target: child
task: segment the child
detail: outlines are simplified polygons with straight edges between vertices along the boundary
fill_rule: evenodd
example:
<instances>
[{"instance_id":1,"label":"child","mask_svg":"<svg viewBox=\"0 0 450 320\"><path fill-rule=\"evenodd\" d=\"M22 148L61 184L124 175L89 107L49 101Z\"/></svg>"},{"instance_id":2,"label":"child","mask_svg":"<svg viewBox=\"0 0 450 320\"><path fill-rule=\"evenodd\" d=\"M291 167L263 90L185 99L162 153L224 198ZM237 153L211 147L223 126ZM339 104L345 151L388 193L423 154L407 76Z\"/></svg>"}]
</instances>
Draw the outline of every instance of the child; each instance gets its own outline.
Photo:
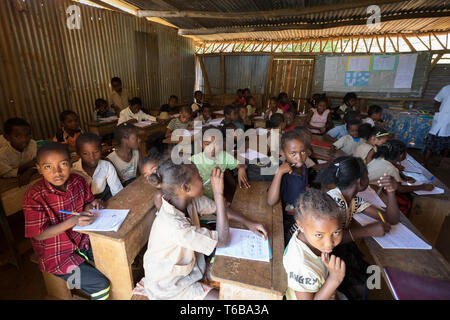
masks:
<instances>
[{"instance_id":1,"label":"child","mask_svg":"<svg viewBox=\"0 0 450 320\"><path fill-rule=\"evenodd\" d=\"M213 190L215 201L203 196L203 181L194 165L182 164L176 165L171 160L167 160L159 166L156 172L149 177L153 185L160 185L163 194L161 207L153 223L149 238L147 250L144 257L144 266L145 274L144 285L146 294L151 300L158 299L184 299L189 300L218 299L218 291L200 282L204 276L206 268L205 255L211 255L215 248L227 245L229 237L228 219L238 221L255 233L266 237L267 233L262 225L250 221L225 206L224 194L224 175L218 167L214 169L209 179ZM213 213L217 214L216 231L200 227L199 216Z\"/></svg>"},{"instance_id":2,"label":"child","mask_svg":"<svg viewBox=\"0 0 450 320\"><path fill-rule=\"evenodd\" d=\"M212 119L211 112L211 108L210 104L206 103L204 103L202 108L201 113L196 119L195 117L195 121L201 121L203 125L208 124Z\"/></svg>"},{"instance_id":3,"label":"child","mask_svg":"<svg viewBox=\"0 0 450 320\"><path fill-rule=\"evenodd\" d=\"M276 113L282 113L284 112L280 109L278 109L277 100L277 98L275 97L271 97L269 101L269 104L264 114L264 119L266 120L270 119L271 116Z\"/></svg>"},{"instance_id":4,"label":"child","mask_svg":"<svg viewBox=\"0 0 450 320\"><path fill-rule=\"evenodd\" d=\"M111 80L111 85L112 91L109 98L109 102L112 108L115 110L116 114L120 114L120 112L128 107L129 103L128 93L127 90L122 87L122 83L120 78L118 77L113 77Z\"/></svg>"},{"instance_id":5,"label":"child","mask_svg":"<svg viewBox=\"0 0 450 320\"><path fill-rule=\"evenodd\" d=\"M130 100L130 106L120 112L120 116L118 121L118 125L119 125L126 122L127 123L131 124L136 123L142 121L152 121L156 122L156 118L155 117L145 113L141 110L142 104L141 98L135 97Z\"/></svg>"},{"instance_id":6,"label":"child","mask_svg":"<svg viewBox=\"0 0 450 320\"><path fill-rule=\"evenodd\" d=\"M192 111L191 107L187 106L182 106L180 109L180 113L179 117L172 119L167 126L167 130L165 135L166 137L170 137L173 131L177 129L188 129L191 125Z\"/></svg>"},{"instance_id":7,"label":"child","mask_svg":"<svg viewBox=\"0 0 450 320\"><path fill-rule=\"evenodd\" d=\"M251 97L251 92L249 88L245 88L244 90L243 88L243 96L247 102L247 99L250 95Z\"/></svg>"},{"instance_id":8,"label":"child","mask_svg":"<svg viewBox=\"0 0 450 320\"><path fill-rule=\"evenodd\" d=\"M367 169L362 159L349 156L344 156L336 159L327 167L321 170L318 175L317 180L322 186L326 188L330 184L337 186L328 192L345 214L343 225L342 244L335 248L334 253L346 262L346 275L344 281L338 289L351 299L358 299L365 298L367 294L367 290L366 281L368 276L366 272L368 265L362 258L362 255L354 242L357 239L373 236L381 237L390 230L390 226L399 222L400 216L399 209L395 194L398 184L395 180L388 176L382 176L376 183L387 191L387 205L386 210L382 210L374 206L357 196L357 193L363 191L368 187L369 181ZM377 220L378 221L370 224L363 227L353 222L353 215L363 213ZM384 217L385 223L381 219L379 213Z\"/></svg>"},{"instance_id":9,"label":"child","mask_svg":"<svg viewBox=\"0 0 450 320\"><path fill-rule=\"evenodd\" d=\"M347 112L346 112L343 119L345 123L343 125L337 126L327 132L324 137L327 140L334 142L346 135L348 135L347 126L348 123L353 120L361 120L361 117L359 112L353 111L349 111Z\"/></svg>"},{"instance_id":10,"label":"child","mask_svg":"<svg viewBox=\"0 0 450 320\"><path fill-rule=\"evenodd\" d=\"M355 150L353 155L362 159L366 165L371 162L374 154L377 150L377 146L378 147L385 143L388 139L389 134L384 128L375 126L376 127L372 127L369 123L365 123L359 126L358 132L359 136L367 141L358 146Z\"/></svg>"},{"instance_id":11,"label":"child","mask_svg":"<svg viewBox=\"0 0 450 320\"><path fill-rule=\"evenodd\" d=\"M248 96L246 100L247 115L250 117L254 115L256 111L256 108L254 107L256 103L255 98L252 96Z\"/></svg>"},{"instance_id":12,"label":"child","mask_svg":"<svg viewBox=\"0 0 450 320\"><path fill-rule=\"evenodd\" d=\"M135 180L140 164L141 158L139 148L140 141L137 128L133 124L123 123L114 129L114 136L119 145L117 149L108 155L107 158L115 167L123 186L125 187L133 181Z\"/></svg>"},{"instance_id":13,"label":"child","mask_svg":"<svg viewBox=\"0 0 450 320\"><path fill-rule=\"evenodd\" d=\"M380 126L382 117L382 110L383 110L380 106L376 105L371 105L368 110L368 117L362 120L363 123L369 123L372 127L376 125Z\"/></svg>"},{"instance_id":14,"label":"child","mask_svg":"<svg viewBox=\"0 0 450 320\"><path fill-rule=\"evenodd\" d=\"M354 153L357 147L365 141L358 136L358 129L361 122L360 120L350 120L346 125L347 130L349 134L341 138L333 143L332 149L338 149L342 150L346 154L350 155Z\"/></svg>"},{"instance_id":15,"label":"child","mask_svg":"<svg viewBox=\"0 0 450 320\"><path fill-rule=\"evenodd\" d=\"M238 113L234 105L226 105L224 109L224 118L222 121L220 125L223 126L226 124L230 124L230 123L234 124L237 128L242 128L240 129L244 130L244 128L242 124L237 121L238 119Z\"/></svg>"},{"instance_id":16,"label":"child","mask_svg":"<svg viewBox=\"0 0 450 320\"><path fill-rule=\"evenodd\" d=\"M77 152L80 157L78 161L73 164L72 172L81 175L89 185L93 194L96 199L100 199L106 201L123 189L122 185L117 175L116 169L114 167L109 161L101 160L101 140L96 134L90 133L83 133L77 138L76 145Z\"/></svg>"},{"instance_id":17,"label":"child","mask_svg":"<svg viewBox=\"0 0 450 320\"><path fill-rule=\"evenodd\" d=\"M95 100L95 110L93 118L94 121L99 119L100 118L106 118L114 116L116 116L116 113L108 108L108 106L107 101L101 98Z\"/></svg>"},{"instance_id":18,"label":"child","mask_svg":"<svg viewBox=\"0 0 450 320\"><path fill-rule=\"evenodd\" d=\"M155 173L162 161L166 160L165 157L154 148L152 148L145 159L142 162L141 172L147 180L151 175ZM159 211L162 205L162 195L161 190L159 185L156 185L157 190L154 196L154 203L157 210Z\"/></svg>"},{"instance_id":19,"label":"child","mask_svg":"<svg viewBox=\"0 0 450 320\"><path fill-rule=\"evenodd\" d=\"M375 182L385 174L393 177L399 183L405 182L406 183L415 183L415 179L406 176L399 171L395 164L405 159L406 155L406 146L402 141L393 139L376 148L378 149L373 156L373 160L368 165L369 179L371 183ZM433 184L426 184L412 185L406 185L400 184L397 190L401 193L421 190L430 191L434 188Z\"/></svg>"},{"instance_id":20,"label":"child","mask_svg":"<svg viewBox=\"0 0 450 320\"><path fill-rule=\"evenodd\" d=\"M170 114L176 113L177 110L178 98L176 95L171 95L167 104L162 105L159 111L162 112L167 112Z\"/></svg>"},{"instance_id":21,"label":"child","mask_svg":"<svg viewBox=\"0 0 450 320\"><path fill-rule=\"evenodd\" d=\"M237 107L238 113L238 118L237 122L238 122L243 125L244 125L244 129L243 130L250 128L252 123L248 115L248 109L244 106L239 106Z\"/></svg>"},{"instance_id":22,"label":"child","mask_svg":"<svg viewBox=\"0 0 450 320\"><path fill-rule=\"evenodd\" d=\"M307 169L305 164L307 156L307 146L304 140L304 136L297 130L292 130L283 134L281 140L280 153L286 160L278 167L268 192L268 199L267 201L269 205L275 205L281 197L283 214L284 235L285 245L286 245L295 231L296 231L294 215L294 208L295 202L299 195L305 191L308 183L307 174Z\"/></svg>"},{"instance_id":23,"label":"child","mask_svg":"<svg viewBox=\"0 0 450 320\"><path fill-rule=\"evenodd\" d=\"M287 274L288 284L286 295L287 300L326 300L335 299L335 291L342 282L345 275L345 262L331 253L336 246L341 242L343 233L342 226L342 213L332 198L322 191L315 189L309 189L300 195L296 202L295 218L298 228L290 240L283 257L283 265Z\"/></svg>"},{"instance_id":24,"label":"child","mask_svg":"<svg viewBox=\"0 0 450 320\"><path fill-rule=\"evenodd\" d=\"M201 109L203 105L203 92L198 90L194 92L194 101L191 106L192 113L193 117L196 117L200 109L201 111Z\"/></svg>"},{"instance_id":25,"label":"child","mask_svg":"<svg viewBox=\"0 0 450 320\"><path fill-rule=\"evenodd\" d=\"M63 144L67 144L68 148L70 152L76 152L76 140L78 136L82 133L79 123L79 119L77 115L74 111L70 110L64 110L60 115L61 128L59 128L52 140L55 142L59 142Z\"/></svg>"},{"instance_id":26,"label":"child","mask_svg":"<svg viewBox=\"0 0 450 320\"><path fill-rule=\"evenodd\" d=\"M11 118L5 122L3 127L4 137L6 141L0 149L0 178L7 178L18 177L20 186L27 185L30 181L32 176L37 172L35 168L35 159L37 151L37 144L35 140L31 139L31 127L28 122L20 118Z\"/></svg>"},{"instance_id":27,"label":"child","mask_svg":"<svg viewBox=\"0 0 450 320\"><path fill-rule=\"evenodd\" d=\"M329 129L333 127L333 123L331 118L331 114L329 109L327 109L327 100L321 97L317 103L317 107L310 110L307 116L306 122L308 127L312 133L317 134L323 134Z\"/></svg>"},{"instance_id":28,"label":"child","mask_svg":"<svg viewBox=\"0 0 450 320\"><path fill-rule=\"evenodd\" d=\"M280 109L283 113L287 112L290 108L289 99L287 93L283 92L281 92L278 97L278 109Z\"/></svg>"},{"instance_id":29,"label":"child","mask_svg":"<svg viewBox=\"0 0 450 320\"><path fill-rule=\"evenodd\" d=\"M280 130L279 134L281 135L284 131L286 127L286 123L285 119L284 114L280 113L275 113L273 114L272 114L269 120L268 127L272 129L276 129Z\"/></svg>"},{"instance_id":30,"label":"child","mask_svg":"<svg viewBox=\"0 0 450 320\"><path fill-rule=\"evenodd\" d=\"M312 95L307 101L310 106L310 109L315 108L317 108L317 104L319 100L323 97L325 97L325 94L322 94L316 93Z\"/></svg>"},{"instance_id":31,"label":"child","mask_svg":"<svg viewBox=\"0 0 450 320\"><path fill-rule=\"evenodd\" d=\"M93 260L88 235L73 231L74 226L85 226L91 224L95 219L97 215L89 210L102 208L101 201L95 200L86 181L78 175L70 173L70 156L67 146L55 142L51 142L41 147L37 153L37 168L43 177L30 188L23 197L23 210L25 218L25 237L30 238L41 270L55 275L67 281L74 281L74 276L78 274L81 278L80 282L81 290L90 296L92 300L104 300L108 298L110 285L107 278L87 261ZM80 215L72 215L60 212L60 210L82 213ZM78 267L78 272L73 270Z\"/></svg>"},{"instance_id":32,"label":"child","mask_svg":"<svg viewBox=\"0 0 450 320\"><path fill-rule=\"evenodd\" d=\"M284 118L285 127L283 131L284 132L286 132L294 129L294 124L293 126L294 121L294 117L295 117L293 112L289 111L288 111L283 114Z\"/></svg>"},{"instance_id":33,"label":"child","mask_svg":"<svg viewBox=\"0 0 450 320\"><path fill-rule=\"evenodd\" d=\"M243 90L241 89L237 89L236 94L235 102L245 107L246 105L246 100L244 96L243 95Z\"/></svg>"},{"instance_id":34,"label":"child","mask_svg":"<svg viewBox=\"0 0 450 320\"><path fill-rule=\"evenodd\" d=\"M344 103L338 108L337 113L338 114L342 117L348 111L356 111L355 107L357 102L357 97L355 93L353 92L350 92L346 93L343 99L343 101Z\"/></svg>"}]
</instances>

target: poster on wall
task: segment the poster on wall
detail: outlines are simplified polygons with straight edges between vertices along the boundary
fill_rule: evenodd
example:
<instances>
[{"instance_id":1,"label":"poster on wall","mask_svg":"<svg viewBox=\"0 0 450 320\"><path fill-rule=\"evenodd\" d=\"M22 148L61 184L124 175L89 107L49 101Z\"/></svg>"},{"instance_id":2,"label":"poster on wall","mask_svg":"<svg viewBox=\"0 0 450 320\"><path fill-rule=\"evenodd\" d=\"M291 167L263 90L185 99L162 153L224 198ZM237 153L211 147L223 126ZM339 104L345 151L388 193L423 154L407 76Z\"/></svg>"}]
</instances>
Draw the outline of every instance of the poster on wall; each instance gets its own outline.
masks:
<instances>
[{"instance_id":1,"label":"poster on wall","mask_svg":"<svg viewBox=\"0 0 450 320\"><path fill-rule=\"evenodd\" d=\"M364 72L346 72L345 75L345 86L368 86L370 76L370 72L366 71Z\"/></svg>"},{"instance_id":2,"label":"poster on wall","mask_svg":"<svg viewBox=\"0 0 450 320\"><path fill-rule=\"evenodd\" d=\"M398 60L398 55L376 55L373 57L372 66L372 71L393 71L396 69Z\"/></svg>"},{"instance_id":3,"label":"poster on wall","mask_svg":"<svg viewBox=\"0 0 450 320\"><path fill-rule=\"evenodd\" d=\"M417 54L401 54L399 58L396 75L394 82L394 88L411 88L413 78L416 65L417 58Z\"/></svg>"},{"instance_id":4,"label":"poster on wall","mask_svg":"<svg viewBox=\"0 0 450 320\"><path fill-rule=\"evenodd\" d=\"M346 70L347 72L366 71L370 71L371 63L371 56L350 56L348 57L347 58L347 63Z\"/></svg>"}]
</instances>

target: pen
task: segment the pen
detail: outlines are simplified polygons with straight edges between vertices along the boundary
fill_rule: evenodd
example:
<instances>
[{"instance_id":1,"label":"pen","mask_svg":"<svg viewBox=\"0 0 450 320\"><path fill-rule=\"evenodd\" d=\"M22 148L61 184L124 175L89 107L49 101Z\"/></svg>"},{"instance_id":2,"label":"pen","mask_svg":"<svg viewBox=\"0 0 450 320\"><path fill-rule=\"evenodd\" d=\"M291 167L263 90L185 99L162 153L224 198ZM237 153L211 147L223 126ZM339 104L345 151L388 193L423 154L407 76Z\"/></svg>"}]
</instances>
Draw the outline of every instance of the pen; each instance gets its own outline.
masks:
<instances>
[{"instance_id":1,"label":"pen","mask_svg":"<svg viewBox=\"0 0 450 320\"><path fill-rule=\"evenodd\" d=\"M383 223L386 223L384 218L380 211L377 211L377 212Z\"/></svg>"},{"instance_id":2,"label":"pen","mask_svg":"<svg viewBox=\"0 0 450 320\"><path fill-rule=\"evenodd\" d=\"M91 215L81 214L83 213L73 212L69 211L59 210L60 213L71 214L71 215L82 216L89 216Z\"/></svg>"},{"instance_id":3,"label":"pen","mask_svg":"<svg viewBox=\"0 0 450 320\"><path fill-rule=\"evenodd\" d=\"M210 178L209 178L202 184L205 185L210 182Z\"/></svg>"}]
</instances>

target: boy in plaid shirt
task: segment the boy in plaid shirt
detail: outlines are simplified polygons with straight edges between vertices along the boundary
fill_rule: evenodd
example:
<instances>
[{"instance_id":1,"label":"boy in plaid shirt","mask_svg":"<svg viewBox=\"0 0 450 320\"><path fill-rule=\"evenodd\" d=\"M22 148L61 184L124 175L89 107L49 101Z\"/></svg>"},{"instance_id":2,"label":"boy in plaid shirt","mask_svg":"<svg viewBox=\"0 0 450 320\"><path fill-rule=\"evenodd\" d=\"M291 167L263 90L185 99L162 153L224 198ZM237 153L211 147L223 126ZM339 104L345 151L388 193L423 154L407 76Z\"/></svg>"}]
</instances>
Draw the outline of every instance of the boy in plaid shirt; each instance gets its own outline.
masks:
<instances>
[{"instance_id":1,"label":"boy in plaid shirt","mask_svg":"<svg viewBox=\"0 0 450 320\"><path fill-rule=\"evenodd\" d=\"M93 260L88 235L79 233L72 229L75 225L83 226L91 224L96 219L96 214L88 212L92 209L98 209L102 207L101 200L95 200L86 181L79 175L70 173L71 164L69 151L66 145L53 142L41 147L37 153L37 169L44 177L36 182L26 193L23 198L23 208L25 219L25 236L31 239L33 247L36 253L41 270L55 275L62 278L72 284L79 285L81 290L90 295L92 300L106 300L109 296L109 280L89 263L87 261ZM73 215L62 213L59 210L83 213L80 215Z\"/></svg>"}]
</instances>

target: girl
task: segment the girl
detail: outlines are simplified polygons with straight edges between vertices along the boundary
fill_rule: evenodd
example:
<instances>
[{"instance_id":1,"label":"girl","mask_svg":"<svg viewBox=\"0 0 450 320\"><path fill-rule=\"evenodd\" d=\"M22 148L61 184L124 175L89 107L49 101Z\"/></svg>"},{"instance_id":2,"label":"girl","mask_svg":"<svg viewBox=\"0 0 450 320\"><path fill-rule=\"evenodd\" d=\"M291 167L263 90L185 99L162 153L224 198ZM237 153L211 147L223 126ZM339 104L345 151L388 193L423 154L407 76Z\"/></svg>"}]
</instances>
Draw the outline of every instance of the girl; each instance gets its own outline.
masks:
<instances>
[{"instance_id":1,"label":"girl","mask_svg":"<svg viewBox=\"0 0 450 320\"><path fill-rule=\"evenodd\" d=\"M76 152L76 140L78 136L82 133L79 123L79 119L77 115L74 111L70 110L64 110L60 115L61 127L56 133L52 140L56 142L59 142L67 145L69 150L71 153Z\"/></svg>"},{"instance_id":2,"label":"girl","mask_svg":"<svg viewBox=\"0 0 450 320\"><path fill-rule=\"evenodd\" d=\"M113 164L124 187L131 183L136 178L141 159L139 148L140 140L137 129L134 125L127 123L123 123L114 129L114 136L119 144L118 148L107 156L107 159Z\"/></svg>"},{"instance_id":3,"label":"girl","mask_svg":"<svg viewBox=\"0 0 450 320\"><path fill-rule=\"evenodd\" d=\"M193 112L192 111L191 107L187 106L184 106L180 108L180 113L179 117L172 119L167 126L167 130L165 135L166 137L170 137L173 131L177 129L188 129L191 125L191 120Z\"/></svg>"},{"instance_id":4,"label":"girl","mask_svg":"<svg viewBox=\"0 0 450 320\"><path fill-rule=\"evenodd\" d=\"M317 103L317 107L310 110L307 116L306 122L308 127L312 133L317 134L323 135L328 130L333 127L333 123L331 118L331 114L329 109L327 109L327 99L321 98Z\"/></svg>"},{"instance_id":5,"label":"girl","mask_svg":"<svg viewBox=\"0 0 450 320\"><path fill-rule=\"evenodd\" d=\"M129 107L126 108L120 112L120 116L118 121L118 125L125 122L132 124L141 121L152 121L156 122L156 118L146 113L141 110L142 104L141 98L135 97L131 99L129 103Z\"/></svg>"},{"instance_id":6,"label":"girl","mask_svg":"<svg viewBox=\"0 0 450 320\"><path fill-rule=\"evenodd\" d=\"M335 248L334 253L345 261L347 267L345 279L339 288L347 297L354 299L364 298L367 293L366 280L367 276L366 272L368 264L362 259L362 255L353 241L361 238L373 236L382 236L390 230L390 224L398 224L400 217L395 192L398 187L398 183L389 176L383 176L376 181L379 186L384 188L387 192L387 206L385 211L377 208L373 206L368 202L357 196L357 193L365 190L368 186L369 182L367 169L362 159L349 156L336 158L328 167L321 170L318 175L316 181L326 188L329 184L333 184L337 187L327 192L345 213L343 228L343 234L342 243L344 244ZM367 225L363 227L353 223L353 215L363 213L378 220L377 222ZM378 212L383 216L386 222L382 222Z\"/></svg>"},{"instance_id":7,"label":"girl","mask_svg":"<svg viewBox=\"0 0 450 320\"><path fill-rule=\"evenodd\" d=\"M360 137L366 140L366 142L362 143L355 149L354 156L357 157L362 158L366 165L372 161L373 156L377 150L377 146L378 147L385 143L388 139L389 133L384 128L380 127L373 127L368 123L363 123L358 129L358 133Z\"/></svg>"},{"instance_id":8,"label":"girl","mask_svg":"<svg viewBox=\"0 0 450 320\"><path fill-rule=\"evenodd\" d=\"M395 165L398 162L403 161L406 157L406 146L402 141L398 140L392 139L377 148L377 152L374 153L372 161L368 165L369 179L371 183L377 180L384 175L392 176L398 183L416 183L415 179L404 175ZM400 184L397 190L401 193L404 193L421 190L430 191L434 188L433 184L428 184L411 185L406 185Z\"/></svg>"},{"instance_id":9,"label":"girl","mask_svg":"<svg viewBox=\"0 0 450 320\"><path fill-rule=\"evenodd\" d=\"M243 95L243 90L241 89L237 89L236 94L235 102L245 107L246 105L246 100L244 96Z\"/></svg>"},{"instance_id":10,"label":"girl","mask_svg":"<svg viewBox=\"0 0 450 320\"><path fill-rule=\"evenodd\" d=\"M378 125L376 126L381 126L382 116L382 107L381 107L377 105L371 105L368 110L368 117L362 120L363 123L368 123L372 126Z\"/></svg>"},{"instance_id":11,"label":"girl","mask_svg":"<svg viewBox=\"0 0 450 320\"><path fill-rule=\"evenodd\" d=\"M203 182L195 166L187 164L174 164L171 160L167 160L159 166L156 172L149 177L152 184L161 186L162 194L162 205L153 223L144 260L145 277L144 282L145 291L149 299L218 299L218 291L200 282L204 275L206 267L204 255L210 255L216 247L226 246L229 238L228 218L242 223L250 230L257 234L267 236L267 232L262 225L250 221L225 206L223 173L219 168L215 168L210 177L210 181L214 194L215 201L203 196ZM215 231L200 227L199 216L216 213L217 217Z\"/></svg>"},{"instance_id":12,"label":"girl","mask_svg":"<svg viewBox=\"0 0 450 320\"><path fill-rule=\"evenodd\" d=\"M267 121L273 114L278 113L282 113L282 111L278 109L277 100L277 98L275 97L271 97L267 108L264 114L264 119Z\"/></svg>"},{"instance_id":13,"label":"girl","mask_svg":"<svg viewBox=\"0 0 450 320\"><path fill-rule=\"evenodd\" d=\"M332 149L338 149L342 150L346 154L350 155L354 153L357 147L365 141L359 137L358 131L361 121L359 120L350 120L346 125L347 130L348 134L342 137L333 143Z\"/></svg>"},{"instance_id":14,"label":"girl","mask_svg":"<svg viewBox=\"0 0 450 320\"><path fill-rule=\"evenodd\" d=\"M288 111L283 114L284 118L285 127L283 132L286 132L294 129L294 124L293 126L294 120L294 113L290 111Z\"/></svg>"},{"instance_id":15,"label":"girl","mask_svg":"<svg viewBox=\"0 0 450 320\"><path fill-rule=\"evenodd\" d=\"M144 176L144 177L148 179L150 175L155 173L158 167L162 161L166 158L153 147L149 152L146 158L142 161L141 172ZM162 205L162 195L161 190L159 185L156 185L157 192L156 190L154 197L154 203L157 210L159 211Z\"/></svg>"},{"instance_id":16,"label":"girl","mask_svg":"<svg viewBox=\"0 0 450 320\"><path fill-rule=\"evenodd\" d=\"M246 98L246 102L247 114L249 117L254 115L256 111L255 105L256 103L255 98L253 96L249 96Z\"/></svg>"},{"instance_id":17,"label":"girl","mask_svg":"<svg viewBox=\"0 0 450 320\"><path fill-rule=\"evenodd\" d=\"M247 129L251 126L251 121L248 116L248 110L246 107L242 106L238 106L238 119L237 121L243 125L244 125L244 128Z\"/></svg>"},{"instance_id":18,"label":"girl","mask_svg":"<svg viewBox=\"0 0 450 320\"><path fill-rule=\"evenodd\" d=\"M290 109L289 99L287 93L283 92L281 92L278 97L278 109L282 111L284 113Z\"/></svg>"},{"instance_id":19,"label":"girl","mask_svg":"<svg viewBox=\"0 0 450 320\"><path fill-rule=\"evenodd\" d=\"M336 111L341 117L341 119L346 112L351 110L356 111L355 108L357 101L357 97L355 93L353 92L350 92L346 93L343 99L343 103Z\"/></svg>"},{"instance_id":20,"label":"girl","mask_svg":"<svg viewBox=\"0 0 450 320\"><path fill-rule=\"evenodd\" d=\"M298 198L296 203L295 218L298 229L292 237L285 251L283 259L283 264L287 274L288 284L286 295L287 300L327 300L335 298L335 291L342 282L345 275L345 262L331 253L336 246L342 241L343 235L342 224L343 216L341 211L331 197L319 189L309 189Z\"/></svg>"}]
</instances>

